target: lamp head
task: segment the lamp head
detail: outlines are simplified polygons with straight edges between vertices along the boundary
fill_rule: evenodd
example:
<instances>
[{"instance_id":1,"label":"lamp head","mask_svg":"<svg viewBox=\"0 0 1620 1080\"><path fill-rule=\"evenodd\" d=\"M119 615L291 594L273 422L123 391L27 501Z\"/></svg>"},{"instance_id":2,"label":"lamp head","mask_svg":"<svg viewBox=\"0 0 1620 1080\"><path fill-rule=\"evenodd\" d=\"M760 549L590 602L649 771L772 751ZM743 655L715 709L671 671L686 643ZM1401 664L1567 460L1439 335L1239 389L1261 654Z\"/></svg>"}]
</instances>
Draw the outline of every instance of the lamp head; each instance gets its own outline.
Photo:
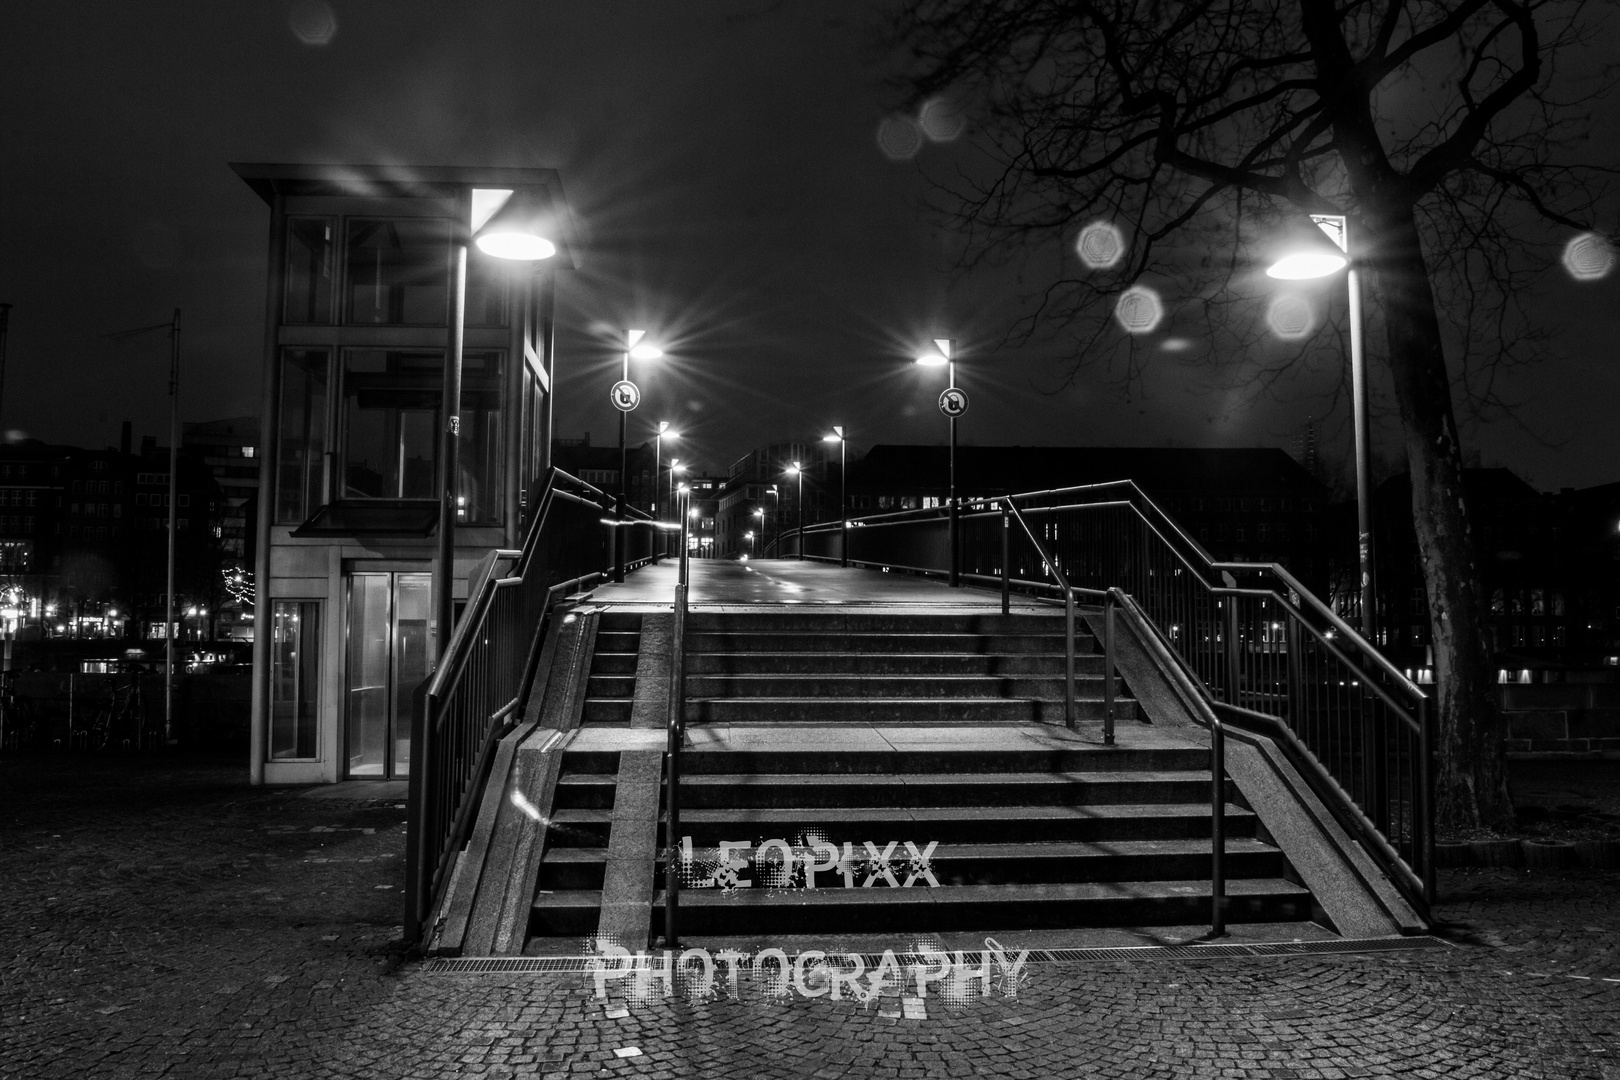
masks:
<instances>
[{"instance_id":1,"label":"lamp head","mask_svg":"<svg viewBox=\"0 0 1620 1080\"><path fill-rule=\"evenodd\" d=\"M540 189L522 188L512 192L506 200L475 233L474 243L485 254L504 259L518 261L537 261L553 257L557 249L551 237L555 224L549 200Z\"/></svg>"},{"instance_id":2,"label":"lamp head","mask_svg":"<svg viewBox=\"0 0 1620 1080\"><path fill-rule=\"evenodd\" d=\"M627 349L631 358L645 360L657 359L664 355L661 349L652 343L644 342L646 330L630 329L627 335Z\"/></svg>"},{"instance_id":3,"label":"lamp head","mask_svg":"<svg viewBox=\"0 0 1620 1080\"><path fill-rule=\"evenodd\" d=\"M1278 246L1276 257L1265 273L1272 278L1282 280L1306 280L1328 276L1348 265L1345 219L1341 216L1327 215L1310 215L1310 224L1298 223L1291 227Z\"/></svg>"},{"instance_id":4,"label":"lamp head","mask_svg":"<svg viewBox=\"0 0 1620 1080\"><path fill-rule=\"evenodd\" d=\"M917 364L925 366L938 366L946 364L953 357L954 340L947 338L932 338L934 351L926 351L917 355L915 359Z\"/></svg>"},{"instance_id":5,"label":"lamp head","mask_svg":"<svg viewBox=\"0 0 1620 1080\"><path fill-rule=\"evenodd\" d=\"M660 436L664 436L667 432L670 425L669 421L659 421L657 427L657 434ZM670 435L670 437L674 437L674 435Z\"/></svg>"}]
</instances>

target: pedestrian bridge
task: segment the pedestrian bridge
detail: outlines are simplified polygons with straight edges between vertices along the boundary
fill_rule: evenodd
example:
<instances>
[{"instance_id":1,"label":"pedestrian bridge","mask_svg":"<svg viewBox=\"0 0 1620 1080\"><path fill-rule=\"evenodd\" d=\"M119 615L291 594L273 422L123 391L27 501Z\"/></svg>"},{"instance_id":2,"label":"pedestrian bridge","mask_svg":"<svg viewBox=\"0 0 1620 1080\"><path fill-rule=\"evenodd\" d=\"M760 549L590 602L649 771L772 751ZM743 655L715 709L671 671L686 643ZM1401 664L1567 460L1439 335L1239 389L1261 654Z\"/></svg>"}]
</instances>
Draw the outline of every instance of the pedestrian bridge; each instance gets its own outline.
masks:
<instances>
[{"instance_id":1,"label":"pedestrian bridge","mask_svg":"<svg viewBox=\"0 0 1620 1080\"><path fill-rule=\"evenodd\" d=\"M427 951L468 956L580 951L584 943L757 945L831 934L861 938L1156 927L1186 936L1244 923L1366 938L1422 930L1433 889L1426 716L1422 694L1280 567L1215 562L1128 482L970 504L955 522L935 510L883 516L787 536L788 557L740 561L657 559L652 525L604 526L600 492L554 472L522 552L506 553L480 582L420 706L413 739L408 932ZM615 551L630 556L621 582L607 564Z\"/></svg>"}]
</instances>

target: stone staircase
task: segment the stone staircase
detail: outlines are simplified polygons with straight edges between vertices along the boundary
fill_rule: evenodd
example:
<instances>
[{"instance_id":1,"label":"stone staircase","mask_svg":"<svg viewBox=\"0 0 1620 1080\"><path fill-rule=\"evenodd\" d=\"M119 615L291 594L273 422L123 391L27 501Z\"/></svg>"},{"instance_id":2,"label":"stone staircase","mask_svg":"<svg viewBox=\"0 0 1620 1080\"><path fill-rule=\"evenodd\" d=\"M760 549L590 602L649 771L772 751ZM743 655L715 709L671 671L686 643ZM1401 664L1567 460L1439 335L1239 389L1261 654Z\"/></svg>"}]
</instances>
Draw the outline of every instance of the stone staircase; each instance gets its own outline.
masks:
<instances>
[{"instance_id":1,"label":"stone staircase","mask_svg":"<svg viewBox=\"0 0 1620 1080\"><path fill-rule=\"evenodd\" d=\"M641 614L608 612L600 615L581 724L630 724L640 642Z\"/></svg>"},{"instance_id":2,"label":"stone staircase","mask_svg":"<svg viewBox=\"0 0 1620 1080\"><path fill-rule=\"evenodd\" d=\"M779 874L781 847L742 856L748 863L735 888L682 888L682 934L773 934L973 930L1201 924L1209 920L1211 855L1210 778L1207 753L1199 749L1098 747L1070 750L690 752L683 755L681 832L690 838L699 874L714 867L721 842L785 840L802 860L808 841L825 840L855 856L850 888L838 869L817 874L818 887L767 887ZM1227 784L1227 871L1231 921L1288 921L1311 918L1311 895L1291 880L1284 855L1258 833L1257 820ZM913 871L906 856L927 851L936 888L919 875L911 887L894 887L869 863L867 840L880 853L897 841L890 863L901 885ZM662 934L662 888L653 904L654 933Z\"/></svg>"},{"instance_id":3,"label":"stone staircase","mask_svg":"<svg viewBox=\"0 0 1620 1080\"><path fill-rule=\"evenodd\" d=\"M1101 746L1103 656L1089 633L1077 638L1078 735L1063 729L1064 636L1061 615L778 612L692 613L687 638L687 723L698 747L682 752L681 837L667 837L660 808L654 842L650 787L633 834L659 853L688 836L694 855L680 899L683 936L917 932L1208 924L1210 908L1211 826L1209 752L1138 723L1138 706L1122 681L1115 688L1119 746ZM599 930L615 828L621 753L566 749L559 766L528 927L532 939L583 937ZM1316 903L1229 780L1226 807L1229 922L1311 920ZM641 626L639 613L604 613L597 628L581 727L628 728L631 723ZM912 749L855 749L837 731L846 724L940 729ZM704 725L758 729L781 725L790 748L706 749ZM720 844L742 845L733 887L694 887L715 874ZM662 937L664 858L652 852L651 934ZM827 859L818 841L836 847L839 865L817 871L817 888L804 888L803 858ZM895 842L890 865L897 887L868 858L867 842L880 854ZM1043 750L1022 736L1033 722L1054 736ZM936 886L907 861L925 851ZM785 879L780 862L790 849L801 873Z\"/></svg>"},{"instance_id":4,"label":"stone staircase","mask_svg":"<svg viewBox=\"0 0 1620 1080\"><path fill-rule=\"evenodd\" d=\"M747 613L695 613L689 617L687 639L687 723L774 723L991 724L1013 722L1063 722L1065 640L1062 616L1034 614L949 615L751 612ZM1077 720L1101 719L1103 706L1103 660L1094 637L1076 632ZM1114 703L1116 720L1135 716L1135 703L1119 692Z\"/></svg>"}]
</instances>

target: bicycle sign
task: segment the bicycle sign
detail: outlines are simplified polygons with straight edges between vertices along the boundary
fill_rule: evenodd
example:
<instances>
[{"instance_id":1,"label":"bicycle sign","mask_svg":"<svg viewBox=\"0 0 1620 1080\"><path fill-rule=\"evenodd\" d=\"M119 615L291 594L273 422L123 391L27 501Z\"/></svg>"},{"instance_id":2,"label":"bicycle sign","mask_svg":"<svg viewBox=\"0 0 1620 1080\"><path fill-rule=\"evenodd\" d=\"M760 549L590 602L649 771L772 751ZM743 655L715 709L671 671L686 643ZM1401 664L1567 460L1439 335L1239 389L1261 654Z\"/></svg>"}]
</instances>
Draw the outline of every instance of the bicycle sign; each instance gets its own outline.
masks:
<instances>
[{"instance_id":1,"label":"bicycle sign","mask_svg":"<svg viewBox=\"0 0 1620 1080\"><path fill-rule=\"evenodd\" d=\"M622 412L629 412L634 410L639 404L641 394L638 387L632 382L628 380L620 380L614 384L610 391L610 399L615 408Z\"/></svg>"},{"instance_id":2,"label":"bicycle sign","mask_svg":"<svg viewBox=\"0 0 1620 1080\"><path fill-rule=\"evenodd\" d=\"M951 387L942 392L939 399L939 408L944 415L950 418L956 418L966 413L968 406L968 398L964 391L956 387Z\"/></svg>"}]
</instances>

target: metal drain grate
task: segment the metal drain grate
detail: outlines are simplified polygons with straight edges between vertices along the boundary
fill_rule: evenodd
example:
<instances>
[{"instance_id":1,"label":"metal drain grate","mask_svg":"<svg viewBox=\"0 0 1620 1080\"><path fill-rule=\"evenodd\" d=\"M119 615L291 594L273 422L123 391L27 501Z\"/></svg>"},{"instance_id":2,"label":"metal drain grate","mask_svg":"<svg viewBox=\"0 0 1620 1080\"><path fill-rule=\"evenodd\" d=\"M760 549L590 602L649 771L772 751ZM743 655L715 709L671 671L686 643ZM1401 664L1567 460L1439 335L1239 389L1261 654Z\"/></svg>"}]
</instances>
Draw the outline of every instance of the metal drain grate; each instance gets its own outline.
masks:
<instances>
[{"instance_id":1,"label":"metal drain grate","mask_svg":"<svg viewBox=\"0 0 1620 1080\"><path fill-rule=\"evenodd\" d=\"M1025 963L1052 964L1126 960L1141 961L1201 959L1280 955L1345 954L1455 948L1451 943L1428 935L1390 938L1258 943L1218 943L1191 945L1040 949L1030 949ZM437 958L426 961L423 971L437 974L522 974L590 972L599 958L589 956L566 956L558 957L515 957ZM934 964L935 954L909 952L892 954L902 964ZM963 950L963 962L975 967L991 959L988 953ZM858 953L867 971L875 968L881 961L882 953ZM831 953L827 961L838 963L847 953ZM956 950L946 950L954 958Z\"/></svg>"}]
</instances>

